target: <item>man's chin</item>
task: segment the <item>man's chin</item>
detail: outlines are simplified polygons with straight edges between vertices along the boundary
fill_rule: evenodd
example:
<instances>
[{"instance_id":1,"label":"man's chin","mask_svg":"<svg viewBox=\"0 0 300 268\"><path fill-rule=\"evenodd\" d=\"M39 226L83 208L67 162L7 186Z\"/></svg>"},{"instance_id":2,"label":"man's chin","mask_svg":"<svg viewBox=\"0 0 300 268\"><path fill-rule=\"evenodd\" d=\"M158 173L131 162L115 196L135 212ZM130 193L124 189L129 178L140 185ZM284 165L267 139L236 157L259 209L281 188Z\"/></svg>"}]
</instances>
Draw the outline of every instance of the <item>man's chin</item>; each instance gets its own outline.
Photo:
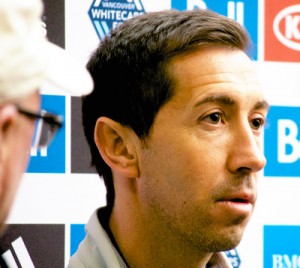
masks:
<instances>
[{"instance_id":1,"label":"man's chin","mask_svg":"<svg viewBox=\"0 0 300 268\"><path fill-rule=\"evenodd\" d=\"M233 249L237 247L240 243L243 237L243 236L245 229L245 228L241 226L239 227L236 226L234 229L233 227L223 232L223 234L220 234L218 242L215 243L216 246L215 251L225 251Z\"/></svg>"}]
</instances>

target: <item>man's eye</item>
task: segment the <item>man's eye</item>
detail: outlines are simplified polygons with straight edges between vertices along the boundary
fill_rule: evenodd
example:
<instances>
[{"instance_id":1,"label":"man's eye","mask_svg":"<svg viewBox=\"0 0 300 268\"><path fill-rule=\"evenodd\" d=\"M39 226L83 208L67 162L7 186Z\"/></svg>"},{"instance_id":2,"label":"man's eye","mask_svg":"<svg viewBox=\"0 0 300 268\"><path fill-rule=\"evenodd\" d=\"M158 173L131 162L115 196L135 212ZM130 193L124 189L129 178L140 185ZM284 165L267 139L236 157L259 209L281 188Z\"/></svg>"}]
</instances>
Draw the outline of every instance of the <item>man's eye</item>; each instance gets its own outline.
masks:
<instances>
[{"instance_id":1,"label":"man's eye","mask_svg":"<svg viewBox=\"0 0 300 268\"><path fill-rule=\"evenodd\" d=\"M252 120L251 123L253 127L255 130L259 130L264 124L264 119L262 118L256 118Z\"/></svg>"},{"instance_id":2,"label":"man's eye","mask_svg":"<svg viewBox=\"0 0 300 268\"><path fill-rule=\"evenodd\" d=\"M216 112L208 115L207 115L206 119L210 121L212 123L216 124L221 122L222 118L222 117L221 113Z\"/></svg>"}]
</instances>

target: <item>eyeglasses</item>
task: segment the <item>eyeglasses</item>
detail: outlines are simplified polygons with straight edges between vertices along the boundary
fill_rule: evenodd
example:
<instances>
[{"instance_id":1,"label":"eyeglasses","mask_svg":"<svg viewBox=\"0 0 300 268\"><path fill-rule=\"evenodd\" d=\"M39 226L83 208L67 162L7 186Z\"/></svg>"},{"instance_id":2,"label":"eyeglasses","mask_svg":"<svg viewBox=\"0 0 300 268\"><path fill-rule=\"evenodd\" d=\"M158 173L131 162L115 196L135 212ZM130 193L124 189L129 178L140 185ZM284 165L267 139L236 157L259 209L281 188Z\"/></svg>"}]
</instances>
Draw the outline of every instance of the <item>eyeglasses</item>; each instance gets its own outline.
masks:
<instances>
[{"instance_id":1,"label":"eyeglasses","mask_svg":"<svg viewBox=\"0 0 300 268\"><path fill-rule=\"evenodd\" d=\"M41 110L40 113L34 113L26 110L17 106L17 109L19 113L31 119L36 120L37 120L36 125L35 133L33 141L32 147L41 149L47 147L51 142L53 138L57 132L62 126L63 121L61 116L56 115L48 112L44 110Z\"/></svg>"}]
</instances>

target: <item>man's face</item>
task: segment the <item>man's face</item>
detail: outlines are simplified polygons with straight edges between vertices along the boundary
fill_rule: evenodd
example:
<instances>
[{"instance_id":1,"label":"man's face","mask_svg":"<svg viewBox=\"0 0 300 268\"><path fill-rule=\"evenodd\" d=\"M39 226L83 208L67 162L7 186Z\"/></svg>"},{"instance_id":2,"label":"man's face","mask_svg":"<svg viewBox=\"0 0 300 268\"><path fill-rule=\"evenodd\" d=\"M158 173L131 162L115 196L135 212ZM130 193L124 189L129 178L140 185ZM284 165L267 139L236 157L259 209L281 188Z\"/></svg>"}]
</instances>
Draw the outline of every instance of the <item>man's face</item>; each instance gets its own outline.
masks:
<instances>
[{"instance_id":1,"label":"man's face","mask_svg":"<svg viewBox=\"0 0 300 268\"><path fill-rule=\"evenodd\" d=\"M157 115L148 139L139 152L140 174L138 186L143 212L149 228L155 226L162 240L172 237L172 241L181 241L183 247L189 246L203 252L213 252L225 250L235 247L240 241L245 227L249 220L255 204L258 172L265 166L265 159L260 148L261 135L268 108L260 89L251 61L242 51L217 48L198 51L186 55L178 56L171 62L169 67L175 81L175 94L170 101L163 106Z\"/></svg>"},{"instance_id":2,"label":"man's face","mask_svg":"<svg viewBox=\"0 0 300 268\"><path fill-rule=\"evenodd\" d=\"M0 153L1 157L0 162L1 169L0 176L0 234L3 230L5 221L8 215L15 197L20 181L23 174L26 170L28 161L30 154L30 149L35 126L34 120L28 118L18 113L14 105L8 105L1 108L0 113L1 118L5 118L5 121L1 121L1 146ZM29 111L35 112L39 112L40 98L38 92L36 92L17 104L19 106ZM13 109L10 112L9 109Z\"/></svg>"}]
</instances>

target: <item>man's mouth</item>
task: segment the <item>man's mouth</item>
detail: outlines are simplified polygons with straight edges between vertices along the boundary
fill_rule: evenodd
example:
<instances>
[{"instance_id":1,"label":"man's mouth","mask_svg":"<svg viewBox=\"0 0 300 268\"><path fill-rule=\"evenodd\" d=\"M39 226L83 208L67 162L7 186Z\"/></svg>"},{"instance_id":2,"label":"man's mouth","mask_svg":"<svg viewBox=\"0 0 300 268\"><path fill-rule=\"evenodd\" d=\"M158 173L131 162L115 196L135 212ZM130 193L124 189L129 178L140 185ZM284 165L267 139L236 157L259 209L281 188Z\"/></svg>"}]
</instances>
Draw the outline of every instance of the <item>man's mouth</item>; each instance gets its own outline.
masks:
<instances>
[{"instance_id":1,"label":"man's mouth","mask_svg":"<svg viewBox=\"0 0 300 268\"><path fill-rule=\"evenodd\" d=\"M228 213L239 214L247 214L252 212L255 203L256 197L253 193L246 192L243 192L239 193L231 194L229 195L221 198L217 200L217 204L218 203L222 206L224 210L228 211Z\"/></svg>"}]
</instances>

